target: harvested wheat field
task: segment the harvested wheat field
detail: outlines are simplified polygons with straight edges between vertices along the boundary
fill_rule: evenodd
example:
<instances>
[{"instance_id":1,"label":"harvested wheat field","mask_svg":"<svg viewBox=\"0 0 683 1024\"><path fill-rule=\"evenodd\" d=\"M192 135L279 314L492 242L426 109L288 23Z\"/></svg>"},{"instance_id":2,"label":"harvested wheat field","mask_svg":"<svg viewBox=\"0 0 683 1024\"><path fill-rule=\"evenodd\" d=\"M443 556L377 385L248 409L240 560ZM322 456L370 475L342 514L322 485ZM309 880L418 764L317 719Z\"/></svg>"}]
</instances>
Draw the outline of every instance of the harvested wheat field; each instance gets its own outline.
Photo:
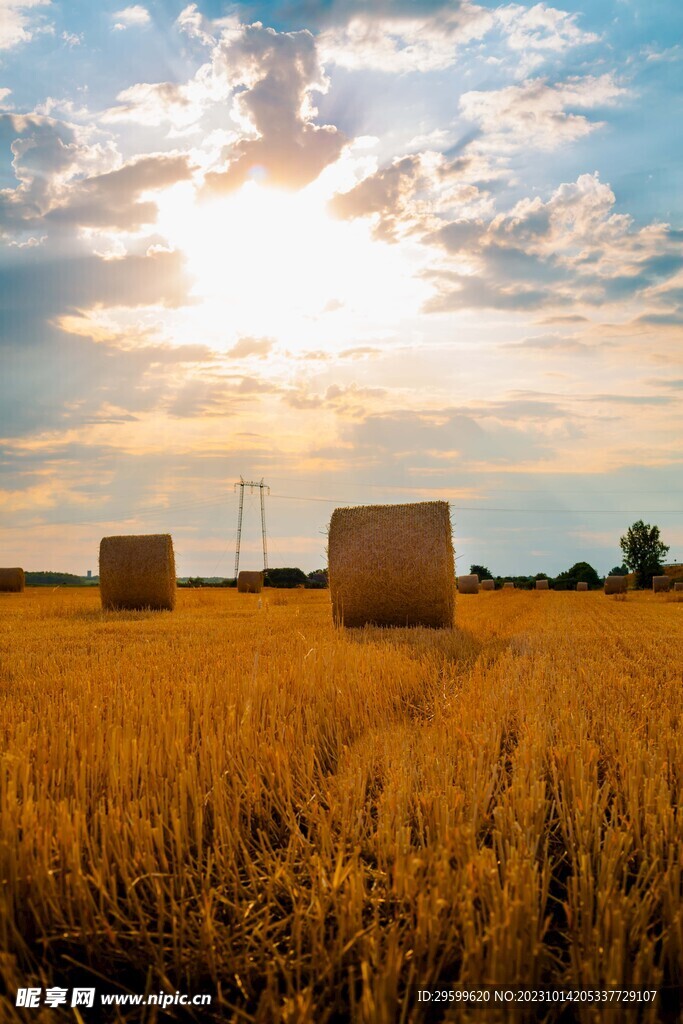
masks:
<instances>
[{"instance_id":1,"label":"harvested wheat field","mask_svg":"<svg viewBox=\"0 0 683 1024\"><path fill-rule=\"evenodd\" d=\"M263 592L260 604L228 590L182 590L174 613L101 611L97 590L28 590L20 600L0 599L0 728L4 740L0 798L0 968L10 993L20 985L101 984L120 991L211 992L214 1005L191 1018L130 1010L105 1019L390 1024L437 1020L674 1021L683 968L682 678L683 602L677 594L630 593L627 601L558 591L548 603L520 590L512 602L491 595L458 604L457 629L334 629L327 591ZM418 1000L418 990L483 985L658 989L655 1004L546 1007L431 1008ZM23 1013L0 995L2 1022L103 1020L64 1008Z\"/></svg>"}]
</instances>

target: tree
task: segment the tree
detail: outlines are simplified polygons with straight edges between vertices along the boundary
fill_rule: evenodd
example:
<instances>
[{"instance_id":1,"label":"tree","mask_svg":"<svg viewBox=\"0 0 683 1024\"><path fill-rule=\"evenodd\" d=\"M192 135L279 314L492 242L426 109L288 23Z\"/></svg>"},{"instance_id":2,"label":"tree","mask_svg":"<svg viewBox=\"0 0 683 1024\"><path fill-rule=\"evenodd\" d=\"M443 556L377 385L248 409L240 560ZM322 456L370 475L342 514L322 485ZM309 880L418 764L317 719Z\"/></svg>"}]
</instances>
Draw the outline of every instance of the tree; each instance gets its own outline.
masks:
<instances>
[{"instance_id":1,"label":"tree","mask_svg":"<svg viewBox=\"0 0 683 1024\"><path fill-rule=\"evenodd\" d=\"M470 574L475 574L478 576L480 581L485 580L490 580L495 579L488 568L482 565L474 564L470 566Z\"/></svg>"},{"instance_id":2,"label":"tree","mask_svg":"<svg viewBox=\"0 0 683 1024\"><path fill-rule=\"evenodd\" d=\"M610 571L608 575L613 576L620 576L628 574L628 567L622 563L622 565L613 567Z\"/></svg>"},{"instance_id":3,"label":"tree","mask_svg":"<svg viewBox=\"0 0 683 1024\"><path fill-rule=\"evenodd\" d=\"M623 552L626 566L635 573L636 586L640 588L652 586L652 576L662 574L662 560L670 548L660 540L660 531L658 526L652 526L645 524L642 520L638 520L628 529L626 534L620 538L620 545Z\"/></svg>"},{"instance_id":4,"label":"tree","mask_svg":"<svg viewBox=\"0 0 683 1024\"><path fill-rule=\"evenodd\" d=\"M307 578L305 573L300 568L285 567L281 568L268 569L265 575L265 585L270 587L291 589L305 585Z\"/></svg>"},{"instance_id":5,"label":"tree","mask_svg":"<svg viewBox=\"0 0 683 1024\"><path fill-rule=\"evenodd\" d=\"M576 563L569 569L559 574L556 578L556 582L565 583L569 587L574 587L577 582L586 582L590 586L599 586L601 581L597 572L588 562L582 561Z\"/></svg>"}]
</instances>

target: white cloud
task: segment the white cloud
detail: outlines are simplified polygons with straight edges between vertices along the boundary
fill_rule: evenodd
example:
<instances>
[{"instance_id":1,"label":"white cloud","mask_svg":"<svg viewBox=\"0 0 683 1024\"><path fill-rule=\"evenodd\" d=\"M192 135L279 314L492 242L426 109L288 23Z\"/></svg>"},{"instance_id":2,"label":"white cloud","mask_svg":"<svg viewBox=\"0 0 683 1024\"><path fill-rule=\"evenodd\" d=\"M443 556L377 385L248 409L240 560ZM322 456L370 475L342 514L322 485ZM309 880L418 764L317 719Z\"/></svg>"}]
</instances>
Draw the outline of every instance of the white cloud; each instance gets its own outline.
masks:
<instances>
[{"instance_id":1,"label":"white cloud","mask_svg":"<svg viewBox=\"0 0 683 1024\"><path fill-rule=\"evenodd\" d=\"M372 69L392 73L439 70L452 66L456 60L458 49L465 44L482 38L494 24L493 16L483 8L470 3L465 3L450 12L442 10L428 17L418 18L377 17L368 12L352 18L347 25L326 30L319 37L319 47L323 61L352 69Z\"/></svg>"},{"instance_id":2,"label":"white cloud","mask_svg":"<svg viewBox=\"0 0 683 1024\"><path fill-rule=\"evenodd\" d=\"M151 19L149 12L146 8L140 5L132 5L113 13L113 17L118 20L115 21L114 30L121 31L131 27L143 27L150 23Z\"/></svg>"},{"instance_id":3,"label":"white cloud","mask_svg":"<svg viewBox=\"0 0 683 1024\"><path fill-rule=\"evenodd\" d=\"M38 29L29 12L37 7L49 7L52 0L0 0L0 50L9 49L19 44L30 41Z\"/></svg>"},{"instance_id":4,"label":"white cloud","mask_svg":"<svg viewBox=\"0 0 683 1024\"><path fill-rule=\"evenodd\" d=\"M540 3L530 8L512 3L495 10L495 18L504 33L507 44L517 57L521 75L527 74L533 68L542 63L548 53L560 53L572 47L598 42L599 38L595 33L583 31L577 24L577 15L553 8Z\"/></svg>"},{"instance_id":5,"label":"white cloud","mask_svg":"<svg viewBox=\"0 0 683 1024\"><path fill-rule=\"evenodd\" d=\"M588 134L604 124L590 120L584 114L574 113L573 109L588 110L615 103L627 91L616 83L613 74L607 73L600 76L572 77L562 82L550 83L545 78L535 78L497 90L467 92L461 96L460 108L464 116L481 127L485 137L477 142L480 148L499 153L531 148L550 150L565 142L571 142Z\"/></svg>"}]
</instances>

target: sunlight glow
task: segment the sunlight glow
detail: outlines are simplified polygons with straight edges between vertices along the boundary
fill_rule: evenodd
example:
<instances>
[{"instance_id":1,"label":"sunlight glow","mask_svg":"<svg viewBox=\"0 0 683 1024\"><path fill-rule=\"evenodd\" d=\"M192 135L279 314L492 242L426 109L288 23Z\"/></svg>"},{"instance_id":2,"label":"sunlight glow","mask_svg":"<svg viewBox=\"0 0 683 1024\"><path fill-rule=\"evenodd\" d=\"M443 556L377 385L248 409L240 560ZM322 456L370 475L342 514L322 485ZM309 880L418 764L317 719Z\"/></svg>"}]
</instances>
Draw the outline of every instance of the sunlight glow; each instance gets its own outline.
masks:
<instances>
[{"instance_id":1,"label":"sunlight glow","mask_svg":"<svg viewBox=\"0 0 683 1024\"><path fill-rule=\"evenodd\" d=\"M172 244L185 254L197 304L191 317L212 333L267 334L291 344L321 341L321 318L327 340L348 338L349 329L390 329L402 318L416 315L427 293L425 285L414 277L422 258L418 250L373 240L368 221L338 221L326 214L327 198L312 188L295 193L264 187L252 180L227 198L198 204L191 187L182 183L159 197L159 228Z\"/></svg>"}]
</instances>

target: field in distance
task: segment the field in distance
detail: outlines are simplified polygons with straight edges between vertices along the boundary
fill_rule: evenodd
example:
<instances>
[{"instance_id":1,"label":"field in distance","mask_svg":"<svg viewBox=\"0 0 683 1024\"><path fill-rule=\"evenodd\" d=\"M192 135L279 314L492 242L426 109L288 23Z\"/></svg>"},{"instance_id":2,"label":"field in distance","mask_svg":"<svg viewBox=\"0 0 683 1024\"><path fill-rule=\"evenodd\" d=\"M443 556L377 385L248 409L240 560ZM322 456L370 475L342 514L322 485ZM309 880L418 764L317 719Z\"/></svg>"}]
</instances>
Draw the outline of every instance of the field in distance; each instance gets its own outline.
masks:
<instances>
[{"instance_id":1,"label":"field in distance","mask_svg":"<svg viewBox=\"0 0 683 1024\"><path fill-rule=\"evenodd\" d=\"M662 999L683 983L682 669L683 607L680 595L500 592L457 598L455 629L333 630L328 592L303 590L242 595L232 590L181 590L175 613L102 613L97 589L0 593L0 729L3 757L0 791L0 967L8 997L0 996L0 1020L20 1021L13 994L19 985L71 985L74 978L121 991L211 992L215 1004L197 1020L394 1023L426 1020L417 989L487 985L661 989L659 1005L639 1007L636 1016L614 1004L580 1010L582 1021L664 1020ZM470 1019L452 1005L439 1020ZM73 1020L72 1011L51 1010L49 1021Z\"/></svg>"}]
</instances>

